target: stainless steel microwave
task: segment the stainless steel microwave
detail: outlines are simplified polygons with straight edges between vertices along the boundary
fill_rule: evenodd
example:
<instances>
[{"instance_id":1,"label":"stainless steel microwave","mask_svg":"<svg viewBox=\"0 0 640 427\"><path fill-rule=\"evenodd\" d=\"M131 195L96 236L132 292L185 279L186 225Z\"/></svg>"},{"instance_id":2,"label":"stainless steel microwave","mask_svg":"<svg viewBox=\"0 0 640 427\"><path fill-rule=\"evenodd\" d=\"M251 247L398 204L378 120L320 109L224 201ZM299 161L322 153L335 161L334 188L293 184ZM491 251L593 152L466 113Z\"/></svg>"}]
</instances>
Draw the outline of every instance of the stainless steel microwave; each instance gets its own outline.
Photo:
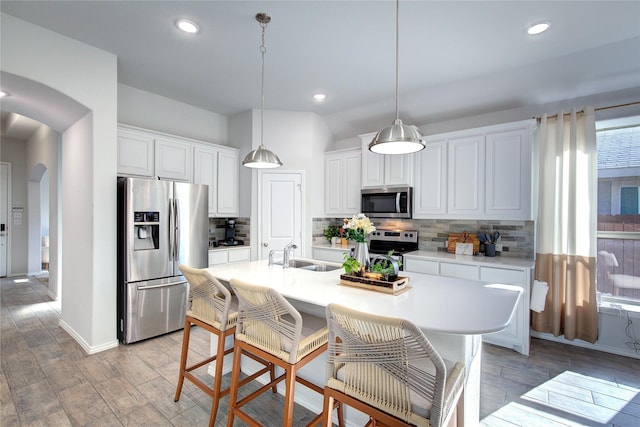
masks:
<instances>
[{"instance_id":1,"label":"stainless steel microwave","mask_svg":"<svg viewBox=\"0 0 640 427\"><path fill-rule=\"evenodd\" d=\"M376 218L412 218L412 187L384 187L382 188L369 188L361 190L361 210L366 216Z\"/></svg>"}]
</instances>

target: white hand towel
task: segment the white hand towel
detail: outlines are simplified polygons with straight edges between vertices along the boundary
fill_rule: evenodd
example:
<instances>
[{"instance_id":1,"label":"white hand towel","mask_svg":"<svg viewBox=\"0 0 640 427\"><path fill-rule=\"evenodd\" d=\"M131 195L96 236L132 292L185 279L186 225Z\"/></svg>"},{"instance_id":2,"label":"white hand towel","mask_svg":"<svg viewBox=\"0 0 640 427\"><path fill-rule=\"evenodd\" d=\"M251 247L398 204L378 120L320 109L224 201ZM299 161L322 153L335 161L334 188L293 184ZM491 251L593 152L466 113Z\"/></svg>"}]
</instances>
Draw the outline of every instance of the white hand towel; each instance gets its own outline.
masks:
<instances>
[{"instance_id":1,"label":"white hand towel","mask_svg":"<svg viewBox=\"0 0 640 427\"><path fill-rule=\"evenodd\" d=\"M547 282L542 281L534 280L533 285L530 304L530 309L539 313L543 311L545 306L546 296L549 288Z\"/></svg>"}]
</instances>

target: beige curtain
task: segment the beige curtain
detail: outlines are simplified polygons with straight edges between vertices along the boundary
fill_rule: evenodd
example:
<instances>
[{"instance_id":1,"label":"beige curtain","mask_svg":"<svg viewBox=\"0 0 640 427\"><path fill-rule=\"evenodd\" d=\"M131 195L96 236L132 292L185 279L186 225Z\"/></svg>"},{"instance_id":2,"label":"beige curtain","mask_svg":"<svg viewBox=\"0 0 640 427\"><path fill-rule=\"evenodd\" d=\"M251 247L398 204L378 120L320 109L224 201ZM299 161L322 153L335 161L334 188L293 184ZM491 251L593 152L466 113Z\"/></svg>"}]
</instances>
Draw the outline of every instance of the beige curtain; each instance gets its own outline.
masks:
<instances>
[{"instance_id":1,"label":"beige curtain","mask_svg":"<svg viewBox=\"0 0 640 427\"><path fill-rule=\"evenodd\" d=\"M594 108L587 108L579 114L574 110L568 114L561 113L552 117L542 116L537 135L540 152L538 219L537 221L535 279L547 282L549 286L544 309L541 313L532 312L532 328L537 331L551 333L555 336L563 335L568 340L580 339L592 343L597 339L598 329L595 276L596 264L597 191L597 174Z\"/></svg>"}]
</instances>

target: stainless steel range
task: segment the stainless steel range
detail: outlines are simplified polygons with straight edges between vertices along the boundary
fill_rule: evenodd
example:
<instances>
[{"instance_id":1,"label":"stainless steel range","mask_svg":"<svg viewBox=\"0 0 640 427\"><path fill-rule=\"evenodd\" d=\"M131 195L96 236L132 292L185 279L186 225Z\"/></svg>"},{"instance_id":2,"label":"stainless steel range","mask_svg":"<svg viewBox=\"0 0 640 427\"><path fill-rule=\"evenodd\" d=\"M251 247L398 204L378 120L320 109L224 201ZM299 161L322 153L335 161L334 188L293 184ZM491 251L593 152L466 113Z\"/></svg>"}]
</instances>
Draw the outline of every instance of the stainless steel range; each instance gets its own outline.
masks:
<instances>
[{"instance_id":1,"label":"stainless steel range","mask_svg":"<svg viewBox=\"0 0 640 427\"><path fill-rule=\"evenodd\" d=\"M405 253L418 250L418 230L396 230L378 229L369 235L369 247L370 257L372 260L378 255L386 255L390 250L394 250L392 257L402 263L402 255Z\"/></svg>"}]
</instances>

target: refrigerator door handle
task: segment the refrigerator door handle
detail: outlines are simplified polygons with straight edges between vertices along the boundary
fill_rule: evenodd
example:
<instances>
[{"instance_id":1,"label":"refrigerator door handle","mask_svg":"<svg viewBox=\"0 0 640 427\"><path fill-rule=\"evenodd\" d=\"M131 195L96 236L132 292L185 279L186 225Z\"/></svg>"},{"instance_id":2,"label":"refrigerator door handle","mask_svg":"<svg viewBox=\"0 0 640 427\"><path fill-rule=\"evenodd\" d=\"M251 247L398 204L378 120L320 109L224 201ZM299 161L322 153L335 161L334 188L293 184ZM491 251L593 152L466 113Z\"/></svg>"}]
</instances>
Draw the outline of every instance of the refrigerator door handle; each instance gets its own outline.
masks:
<instances>
[{"instance_id":1,"label":"refrigerator door handle","mask_svg":"<svg viewBox=\"0 0 640 427\"><path fill-rule=\"evenodd\" d=\"M175 218L174 199L169 197L169 213L168 230L169 252L169 259L174 260L174 252L175 243L174 238Z\"/></svg>"},{"instance_id":2,"label":"refrigerator door handle","mask_svg":"<svg viewBox=\"0 0 640 427\"><path fill-rule=\"evenodd\" d=\"M175 222L174 251L175 249L174 256L174 261L179 263L180 247L180 218L179 199L174 199L174 203L175 205L174 209L175 215Z\"/></svg>"},{"instance_id":3,"label":"refrigerator door handle","mask_svg":"<svg viewBox=\"0 0 640 427\"><path fill-rule=\"evenodd\" d=\"M166 283L154 285L143 286L139 286L135 289L140 290L145 290L158 288L162 288L185 284L188 282L185 280L181 281L169 283Z\"/></svg>"}]
</instances>

